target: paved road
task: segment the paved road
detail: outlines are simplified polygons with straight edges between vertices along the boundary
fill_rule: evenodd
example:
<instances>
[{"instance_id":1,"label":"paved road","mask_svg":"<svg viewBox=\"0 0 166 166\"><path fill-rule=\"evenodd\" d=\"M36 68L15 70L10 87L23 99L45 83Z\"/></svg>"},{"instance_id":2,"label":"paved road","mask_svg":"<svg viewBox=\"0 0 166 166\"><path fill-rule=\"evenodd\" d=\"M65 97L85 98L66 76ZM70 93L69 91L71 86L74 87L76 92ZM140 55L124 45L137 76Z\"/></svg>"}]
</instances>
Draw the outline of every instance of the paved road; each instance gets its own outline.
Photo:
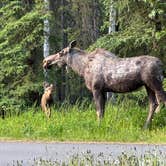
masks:
<instances>
[{"instance_id":1,"label":"paved road","mask_svg":"<svg viewBox=\"0 0 166 166\"><path fill-rule=\"evenodd\" d=\"M104 143L98 144L100 143L56 143L30 142L5 142L1 141L0 144L0 166L12 165L17 161L23 161L24 165L31 165L30 163L34 162L34 159L38 159L42 158L44 160L48 160L50 159L54 161L56 160L59 161L66 161L72 156L78 154L85 154L89 152L95 156L97 156L102 153L107 158L111 157L115 158L120 155L123 152L129 153L133 153L139 156L148 152L152 153L156 155L161 155L162 154L163 159L166 158L166 145L160 145L138 144L120 144Z\"/></svg>"}]
</instances>

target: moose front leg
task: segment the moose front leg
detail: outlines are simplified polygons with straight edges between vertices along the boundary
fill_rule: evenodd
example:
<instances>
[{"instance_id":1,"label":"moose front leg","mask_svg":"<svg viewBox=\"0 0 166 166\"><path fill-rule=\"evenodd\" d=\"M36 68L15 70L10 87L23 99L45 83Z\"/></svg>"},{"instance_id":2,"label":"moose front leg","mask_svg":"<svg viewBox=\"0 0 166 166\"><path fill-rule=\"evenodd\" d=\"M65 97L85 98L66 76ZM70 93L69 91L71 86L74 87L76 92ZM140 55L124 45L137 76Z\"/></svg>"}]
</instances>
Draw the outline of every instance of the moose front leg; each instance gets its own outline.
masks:
<instances>
[{"instance_id":1,"label":"moose front leg","mask_svg":"<svg viewBox=\"0 0 166 166\"><path fill-rule=\"evenodd\" d=\"M104 117L105 107L105 96L104 92L103 92L99 90L93 90L93 95L96 107L96 111L98 120L102 119Z\"/></svg>"}]
</instances>

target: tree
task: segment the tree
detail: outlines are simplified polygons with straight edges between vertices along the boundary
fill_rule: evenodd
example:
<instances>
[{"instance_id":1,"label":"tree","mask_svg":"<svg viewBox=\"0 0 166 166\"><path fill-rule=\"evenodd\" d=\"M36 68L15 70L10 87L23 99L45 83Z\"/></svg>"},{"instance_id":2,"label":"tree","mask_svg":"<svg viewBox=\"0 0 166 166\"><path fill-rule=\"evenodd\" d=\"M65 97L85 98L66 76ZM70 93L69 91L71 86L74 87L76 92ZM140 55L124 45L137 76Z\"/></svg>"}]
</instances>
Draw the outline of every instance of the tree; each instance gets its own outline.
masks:
<instances>
[{"instance_id":1,"label":"tree","mask_svg":"<svg viewBox=\"0 0 166 166\"><path fill-rule=\"evenodd\" d=\"M109 23L108 34L112 34L111 33L116 31L116 12L115 5L113 0L111 0L110 5L110 10L109 19Z\"/></svg>"},{"instance_id":2,"label":"tree","mask_svg":"<svg viewBox=\"0 0 166 166\"><path fill-rule=\"evenodd\" d=\"M99 5L100 7L98 0L89 1L89 0L84 1L84 2L80 0L62 0L56 3L57 7L52 7L53 13L54 11L56 17L56 21L54 22L56 25L56 33L54 34L54 38L58 38L60 42L59 46L56 47L56 50L59 50L67 46L68 42L76 39L78 42L81 48L87 48L89 44L95 41L98 37L100 32L99 33L99 28L101 23L99 17L100 19L100 10ZM59 99L62 101L66 98L72 95L71 100L73 101L78 98L78 93L80 97L87 95L87 91L85 87L81 78L75 76L75 73L71 72L70 70L68 74L66 74L66 69L62 69L62 71L58 71L55 75L59 78L58 89L60 88L59 95ZM70 79L71 77L75 77L74 81Z\"/></svg>"},{"instance_id":3,"label":"tree","mask_svg":"<svg viewBox=\"0 0 166 166\"><path fill-rule=\"evenodd\" d=\"M110 5L109 21L108 34L114 33L116 30L116 12L115 5L113 0L111 0ZM110 98L114 98L114 96L112 92L107 92L106 96L107 94L107 100L112 99Z\"/></svg>"},{"instance_id":4,"label":"tree","mask_svg":"<svg viewBox=\"0 0 166 166\"><path fill-rule=\"evenodd\" d=\"M43 0L38 0L34 1L28 0L24 1L24 0L19 1L15 0L11 1L7 0L2 2L1 1L0 12L0 51L0 89L0 107L8 111L14 112L15 111L22 111L23 107L31 104L38 100L40 95L41 72L42 69L38 67L41 58L39 49L42 45L43 41L43 20L46 15L43 11ZM36 73L38 73L38 77L36 77Z\"/></svg>"},{"instance_id":5,"label":"tree","mask_svg":"<svg viewBox=\"0 0 166 166\"><path fill-rule=\"evenodd\" d=\"M43 51L43 55L45 59L49 54L50 46L49 42L50 28L49 20L50 19L46 18L44 20L44 38ZM45 6L46 13L48 10L49 12L49 0L44 0ZM45 69L44 74L46 81L49 81L47 79L48 75L46 71Z\"/></svg>"},{"instance_id":6,"label":"tree","mask_svg":"<svg viewBox=\"0 0 166 166\"><path fill-rule=\"evenodd\" d=\"M118 0L114 3L118 11L118 20L120 32L109 35L106 35L98 40L91 48L92 49L98 47L102 47L107 49L123 57L136 56L136 55L147 54L157 56L164 62L166 63L166 61L164 57L164 53L166 49L164 42L166 37L166 31L165 10L165 6L166 2L162 1L144 0L138 1L134 1L126 0L124 1ZM106 0L103 2L108 7L108 1ZM104 22L105 27L109 26L108 22ZM158 24L160 24L160 28L156 31ZM105 12L105 18L108 14L108 12ZM157 21L156 19L157 16Z\"/></svg>"}]
</instances>

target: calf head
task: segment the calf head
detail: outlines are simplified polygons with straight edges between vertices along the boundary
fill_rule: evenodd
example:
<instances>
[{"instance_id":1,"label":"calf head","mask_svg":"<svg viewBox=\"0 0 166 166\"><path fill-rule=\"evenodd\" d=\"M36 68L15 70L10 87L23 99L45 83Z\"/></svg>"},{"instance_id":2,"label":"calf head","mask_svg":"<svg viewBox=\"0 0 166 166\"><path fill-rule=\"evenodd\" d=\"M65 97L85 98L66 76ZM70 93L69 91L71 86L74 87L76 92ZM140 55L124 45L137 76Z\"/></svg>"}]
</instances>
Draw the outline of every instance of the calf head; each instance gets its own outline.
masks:
<instances>
[{"instance_id":1,"label":"calf head","mask_svg":"<svg viewBox=\"0 0 166 166\"><path fill-rule=\"evenodd\" d=\"M45 82L44 83L43 85L44 89L44 93L47 93L47 96L50 96L53 92L54 88L53 84L49 84Z\"/></svg>"},{"instance_id":2,"label":"calf head","mask_svg":"<svg viewBox=\"0 0 166 166\"><path fill-rule=\"evenodd\" d=\"M66 64L67 62L67 60L71 53L71 49L75 47L77 43L75 42L77 41L72 41L69 45L69 46L65 48L56 54L52 55L51 55L47 57L43 60L43 68L48 69L53 65L56 64L60 67Z\"/></svg>"}]
</instances>

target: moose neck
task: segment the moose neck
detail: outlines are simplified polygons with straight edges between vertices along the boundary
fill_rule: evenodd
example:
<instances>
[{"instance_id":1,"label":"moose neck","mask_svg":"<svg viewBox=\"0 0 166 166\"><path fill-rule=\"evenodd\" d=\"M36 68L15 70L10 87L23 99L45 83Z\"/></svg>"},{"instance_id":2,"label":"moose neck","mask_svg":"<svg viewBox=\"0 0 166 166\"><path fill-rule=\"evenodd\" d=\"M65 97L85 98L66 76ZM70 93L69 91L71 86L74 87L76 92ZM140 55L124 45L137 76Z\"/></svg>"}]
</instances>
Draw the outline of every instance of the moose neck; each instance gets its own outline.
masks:
<instances>
[{"instance_id":1,"label":"moose neck","mask_svg":"<svg viewBox=\"0 0 166 166\"><path fill-rule=\"evenodd\" d=\"M74 48L76 49L73 49L71 53L70 54L69 56L68 54L67 61L67 65L69 66L77 73L81 76L83 76L85 67L85 63L86 53L84 51Z\"/></svg>"}]
</instances>

